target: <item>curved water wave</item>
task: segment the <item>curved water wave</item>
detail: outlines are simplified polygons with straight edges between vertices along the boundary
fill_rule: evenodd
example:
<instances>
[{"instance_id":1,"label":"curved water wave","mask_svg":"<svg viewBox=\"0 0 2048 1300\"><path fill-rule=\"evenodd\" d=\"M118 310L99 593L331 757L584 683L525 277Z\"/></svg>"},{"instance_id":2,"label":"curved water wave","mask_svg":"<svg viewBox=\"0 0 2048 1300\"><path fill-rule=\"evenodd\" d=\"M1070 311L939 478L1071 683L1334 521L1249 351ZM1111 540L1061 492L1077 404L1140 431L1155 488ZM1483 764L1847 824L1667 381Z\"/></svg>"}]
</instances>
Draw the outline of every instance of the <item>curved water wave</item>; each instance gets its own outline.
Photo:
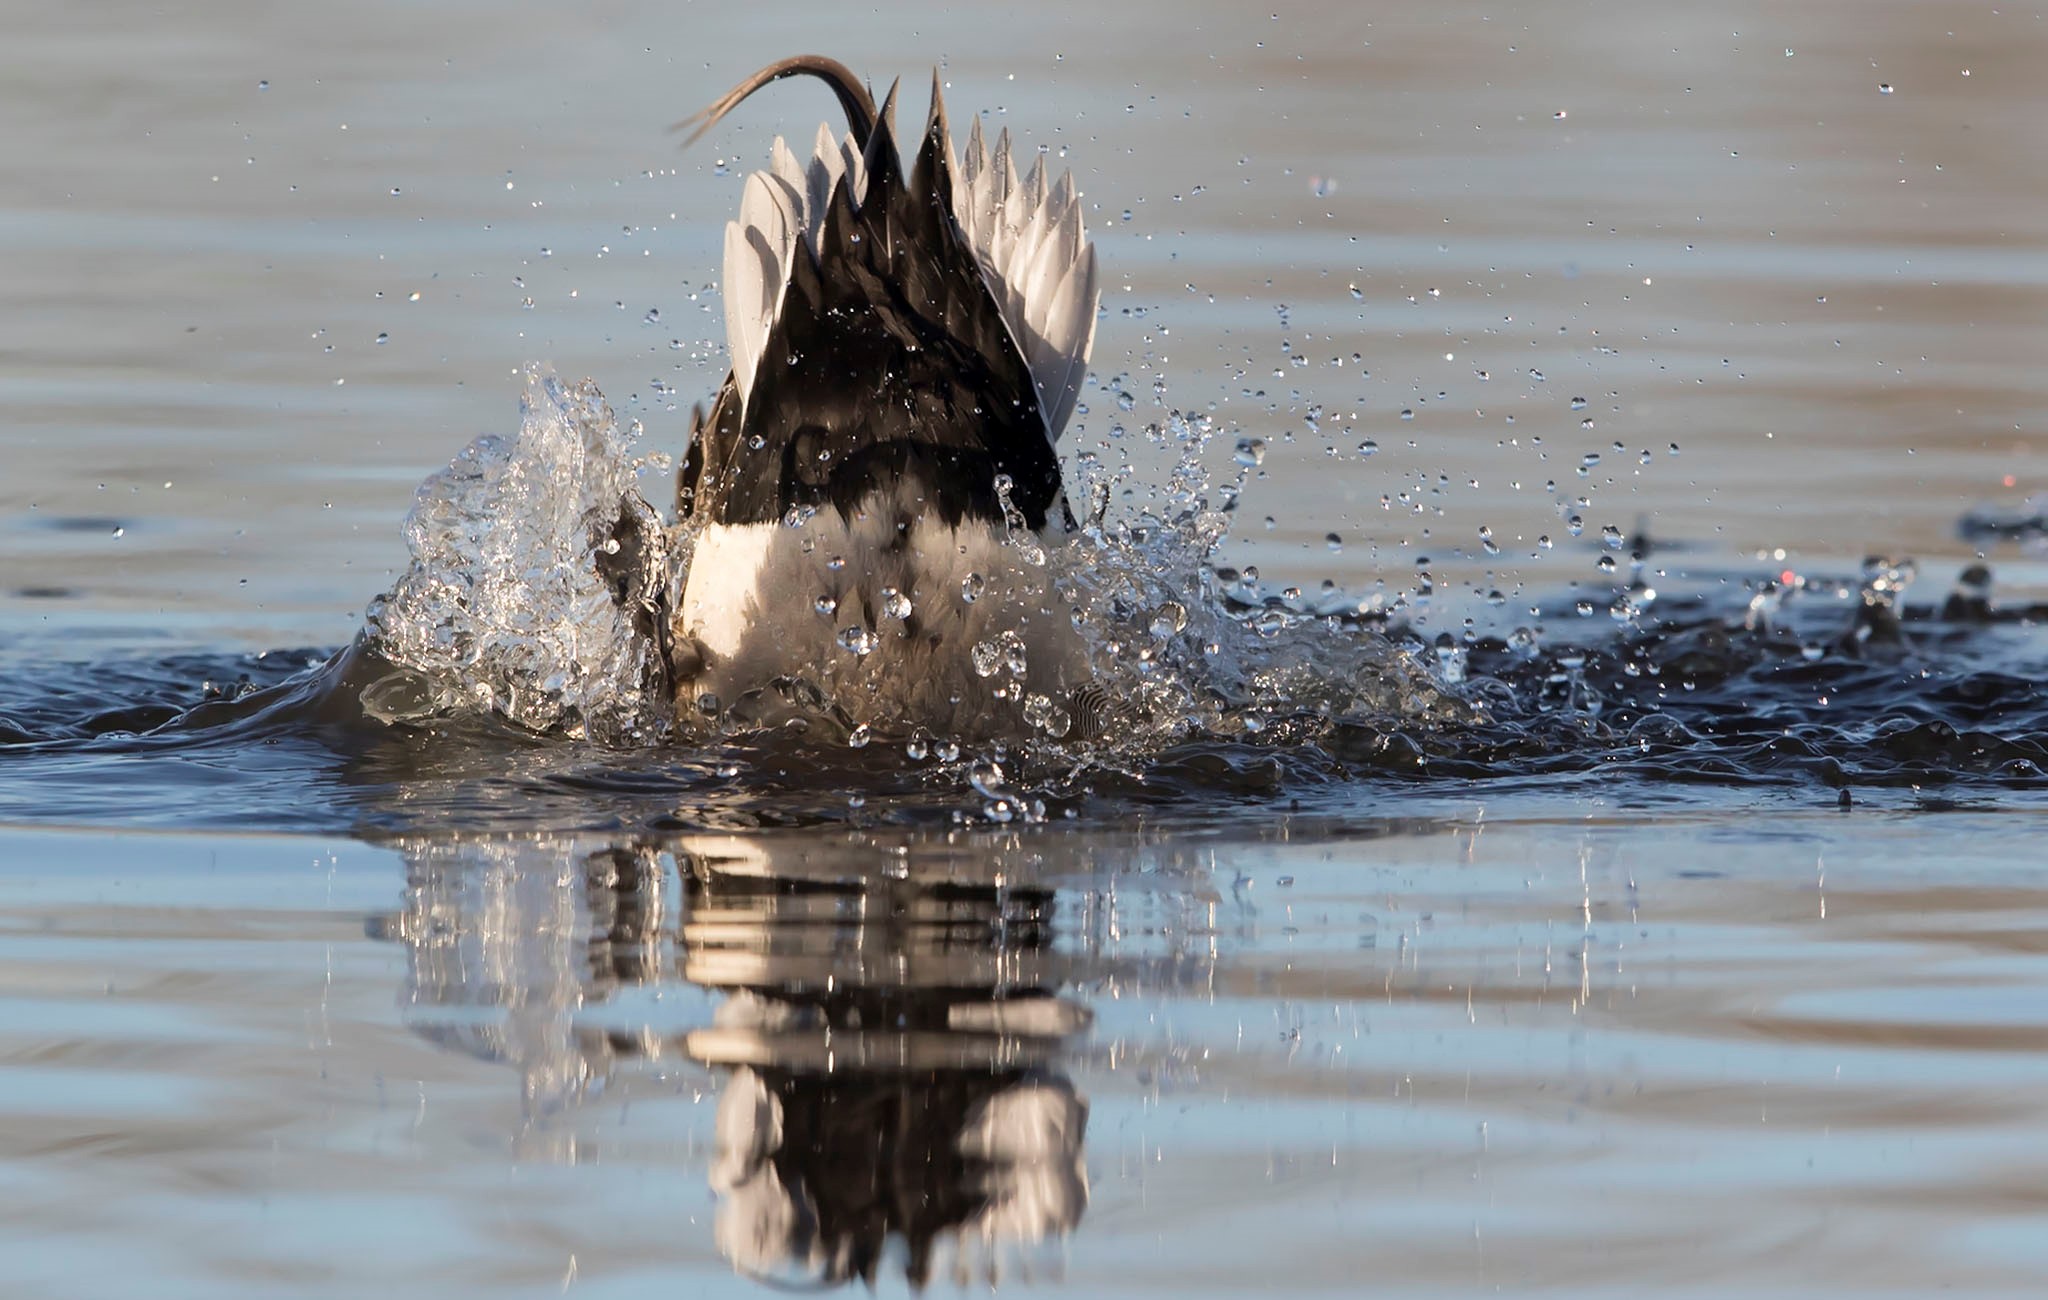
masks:
<instances>
[{"instance_id":1,"label":"curved water wave","mask_svg":"<svg viewBox=\"0 0 2048 1300\"><path fill-rule=\"evenodd\" d=\"M0 813L7 820L303 829L366 826L737 829L803 825L1118 819L1155 809L1187 824L1267 815L1277 803L1303 816L1341 815L1383 799L1583 790L1629 801L1668 801L1737 786L1803 800L1904 800L1932 808L2031 799L2048 785L2048 702L2035 634L2025 628L1919 619L1905 624L1919 649L1900 657L1857 657L1699 613L1670 617L1593 647L1532 648L1484 638L1466 650L1468 720L1419 722L1274 707L1248 735L1192 734L1140 748L1054 742L966 745L913 730L856 737L826 713L797 712L766 730L648 746L541 736L485 715L401 728L365 720L349 700L392 670L360 646L307 670L308 653L41 663L3 689Z\"/></svg>"}]
</instances>

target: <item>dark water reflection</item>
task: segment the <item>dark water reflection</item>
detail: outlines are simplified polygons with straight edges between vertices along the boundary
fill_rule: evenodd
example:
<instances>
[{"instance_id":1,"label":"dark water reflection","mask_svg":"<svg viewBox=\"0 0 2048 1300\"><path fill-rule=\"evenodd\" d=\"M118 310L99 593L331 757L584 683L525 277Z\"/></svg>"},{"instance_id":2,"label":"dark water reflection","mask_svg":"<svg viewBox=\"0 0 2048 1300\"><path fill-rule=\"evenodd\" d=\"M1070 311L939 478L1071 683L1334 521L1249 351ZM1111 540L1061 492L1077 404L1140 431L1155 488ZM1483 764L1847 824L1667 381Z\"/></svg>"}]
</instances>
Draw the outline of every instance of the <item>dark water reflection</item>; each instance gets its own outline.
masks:
<instances>
[{"instance_id":1,"label":"dark water reflection","mask_svg":"<svg viewBox=\"0 0 2048 1300\"><path fill-rule=\"evenodd\" d=\"M743 1276L832 1284L894 1270L918 1286L937 1276L989 1282L1058 1261L1043 1250L1079 1225L1088 1204L1087 1103L1070 1075L1069 1051L1091 1026L1090 994L1158 995L1202 981L1214 967L1214 898L1178 853L1138 852L1120 867L1169 890L1179 917L1161 946L1141 959L1114 955L1115 887L1098 866L1105 844L702 836L628 842L426 841L402 846L409 877L404 910L373 922L372 935L405 944L408 954L407 1023L433 1043L514 1068L535 1120L601 1095L620 1075L684 1066L708 1070L719 1098L706 1180L718 1199L715 1242ZM688 992L681 1016L663 993Z\"/></svg>"}]
</instances>

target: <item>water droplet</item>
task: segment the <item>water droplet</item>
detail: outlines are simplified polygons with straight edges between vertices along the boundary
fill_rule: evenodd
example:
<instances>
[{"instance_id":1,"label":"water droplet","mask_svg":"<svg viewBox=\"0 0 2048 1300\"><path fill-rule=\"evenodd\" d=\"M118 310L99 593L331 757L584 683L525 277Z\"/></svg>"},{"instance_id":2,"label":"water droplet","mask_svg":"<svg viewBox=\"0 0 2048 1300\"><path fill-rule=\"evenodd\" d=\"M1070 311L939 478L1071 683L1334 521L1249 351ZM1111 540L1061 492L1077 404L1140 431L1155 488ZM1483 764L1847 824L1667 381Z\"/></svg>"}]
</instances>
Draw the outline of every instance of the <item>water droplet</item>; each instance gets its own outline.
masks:
<instances>
[{"instance_id":1,"label":"water droplet","mask_svg":"<svg viewBox=\"0 0 2048 1300\"><path fill-rule=\"evenodd\" d=\"M1490 556L1500 555L1501 549L1495 541L1491 527L1483 524L1478 531L1484 552Z\"/></svg>"},{"instance_id":2,"label":"water droplet","mask_svg":"<svg viewBox=\"0 0 2048 1300\"><path fill-rule=\"evenodd\" d=\"M985 579L978 573L969 573L961 582L960 592L962 601L971 604L980 599L985 589Z\"/></svg>"},{"instance_id":3,"label":"water droplet","mask_svg":"<svg viewBox=\"0 0 2048 1300\"><path fill-rule=\"evenodd\" d=\"M1027 723L1051 736L1057 737L1065 735L1071 729L1071 717L1066 710L1054 703L1050 697L1039 693L1032 693L1026 696L1023 712Z\"/></svg>"},{"instance_id":4,"label":"water droplet","mask_svg":"<svg viewBox=\"0 0 2048 1300\"><path fill-rule=\"evenodd\" d=\"M838 607L838 602L836 598L829 594L818 596L814 603L815 610L821 616L829 618L835 614Z\"/></svg>"},{"instance_id":5,"label":"water droplet","mask_svg":"<svg viewBox=\"0 0 2048 1300\"><path fill-rule=\"evenodd\" d=\"M1457 685L1466 679L1466 651L1447 633L1442 633L1434 644L1440 677L1448 684Z\"/></svg>"},{"instance_id":6,"label":"water droplet","mask_svg":"<svg viewBox=\"0 0 2048 1300\"><path fill-rule=\"evenodd\" d=\"M1375 440L1368 438L1360 443L1358 447L1358 454L1363 458L1372 456L1379 450L1379 446Z\"/></svg>"},{"instance_id":7,"label":"water droplet","mask_svg":"<svg viewBox=\"0 0 2048 1300\"><path fill-rule=\"evenodd\" d=\"M1415 417L1415 412L1411 409L1403 409L1400 413L1400 418L1404 421L1412 421Z\"/></svg>"},{"instance_id":8,"label":"water droplet","mask_svg":"<svg viewBox=\"0 0 2048 1300\"><path fill-rule=\"evenodd\" d=\"M913 604L909 597L893 587L883 587L880 592L882 614L886 617L901 620L908 619L913 611Z\"/></svg>"},{"instance_id":9,"label":"water droplet","mask_svg":"<svg viewBox=\"0 0 2048 1300\"><path fill-rule=\"evenodd\" d=\"M1611 550L1621 550L1626 543L1621 530L1616 525L1607 525L1602 528L1602 537L1604 545Z\"/></svg>"},{"instance_id":10,"label":"water droplet","mask_svg":"<svg viewBox=\"0 0 2048 1300\"><path fill-rule=\"evenodd\" d=\"M1896 559L1883 556L1865 557L1862 568L1862 599L1867 606L1890 608L1917 576L1917 563L1910 558Z\"/></svg>"},{"instance_id":11,"label":"water droplet","mask_svg":"<svg viewBox=\"0 0 2048 1300\"><path fill-rule=\"evenodd\" d=\"M1585 409L1588 404L1587 400L1583 397L1573 397L1570 402L1570 409L1574 411L1579 411Z\"/></svg>"},{"instance_id":12,"label":"water droplet","mask_svg":"<svg viewBox=\"0 0 2048 1300\"><path fill-rule=\"evenodd\" d=\"M1881 95L1890 95L1894 93L1894 88L1889 82L1880 84L1878 88Z\"/></svg>"},{"instance_id":13,"label":"water droplet","mask_svg":"<svg viewBox=\"0 0 2048 1300\"><path fill-rule=\"evenodd\" d=\"M1001 798L1001 786L1004 782L1004 768L991 757L986 757L967 770L967 782L984 798Z\"/></svg>"},{"instance_id":14,"label":"water droplet","mask_svg":"<svg viewBox=\"0 0 2048 1300\"><path fill-rule=\"evenodd\" d=\"M1341 552L1343 543L1341 535L1330 531L1325 538L1326 545L1332 553Z\"/></svg>"},{"instance_id":15,"label":"water droplet","mask_svg":"<svg viewBox=\"0 0 2048 1300\"><path fill-rule=\"evenodd\" d=\"M1260 438L1244 438L1237 441L1234 457L1238 464L1247 467L1255 467L1262 464L1266 449L1266 442Z\"/></svg>"},{"instance_id":16,"label":"water droplet","mask_svg":"<svg viewBox=\"0 0 2048 1300\"><path fill-rule=\"evenodd\" d=\"M389 337L388 332L379 332L376 336L375 343L380 346L387 343Z\"/></svg>"},{"instance_id":17,"label":"water droplet","mask_svg":"<svg viewBox=\"0 0 2048 1300\"><path fill-rule=\"evenodd\" d=\"M1567 532L1573 537L1578 537L1582 535L1584 527L1582 516L1573 513L1567 520Z\"/></svg>"},{"instance_id":18,"label":"water droplet","mask_svg":"<svg viewBox=\"0 0 2048 1300\"><path fill-rule=\"evenodd\" d=\"M1178 601L1168 601L1161 604L1153 613L1149 629L1153 637L1158 640L1165 640L1185 630L1188 622L1188 612Z\"/></svg>"},{"instance_id":19,"label":"water droplet","mask_svg":"<svg viewBox=\"0 0 2048 1300\"><path fill-rule=\"evenodd\" d=\"M864 723L852 729L847 738L847 745L851 748L858 749L865 748L873 738L869 724Z\"/></svg>"},{"instance_id":20,"label":"water droplet","mask_svg":"<svg viewBox=\"0 0 2048 1300\"><path fill-rule=\"evenodd\" d=\"M863 627L856 625L843 629L836 640L840 647L858 656L864 656L872 652L878 643L878 639L874 633Z\"/></svg>"}]
</instances>

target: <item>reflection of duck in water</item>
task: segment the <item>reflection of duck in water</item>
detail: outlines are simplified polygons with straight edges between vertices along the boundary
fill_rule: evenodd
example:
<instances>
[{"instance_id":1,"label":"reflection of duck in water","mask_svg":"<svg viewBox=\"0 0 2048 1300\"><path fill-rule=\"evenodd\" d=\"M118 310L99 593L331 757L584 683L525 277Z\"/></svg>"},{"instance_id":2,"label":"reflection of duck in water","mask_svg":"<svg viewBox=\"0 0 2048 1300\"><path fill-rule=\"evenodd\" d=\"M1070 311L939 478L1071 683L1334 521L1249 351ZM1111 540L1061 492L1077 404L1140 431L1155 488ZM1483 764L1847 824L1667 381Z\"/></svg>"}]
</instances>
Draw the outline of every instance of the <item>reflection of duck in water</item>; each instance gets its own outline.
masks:
<instances>
[{"instance_id":1,"label":"reflection of duck in water","mask_svg":"<svg viewBox=\"0 0 2048 1300\"><path fill-rule=\"evenodd\" d=\"M993 1280L1007 1249L1059 1236L1077 1225L1088 1199L1081 1151L1087 1108L1068 1080L1050 1068L1062 1040L1087 1025L1087 1010L1052 994L1051 891L884 880L864 885L757 874L758 860L712 852L692 860L690 918L683 927L686 976L734 991L712 1027L687 1036L691 1056L731 1070L720 1099L712 1184L720 1199L718 1245L744 1273L873 1282L891 1239L901 1240L906 1277L920 1286L948 1252L962 1281L980 1271Z\"/></svg>"},{"instance_id":2,"label":"reflection of duck in water","mask_svg":"<svg viewBox=\"0 0 2048 1300\"><path fill-rule=\"evenodd\" d=\"M917 1285L936 1273L990 1280L1079 1224L1089 1196L1082 1149L1088 1108L1060 1067L1065 1044L1090 1023L1090 1012L1058 990L1096 973L1096 963L1055 946L1055 890L1004 884L1002 855L900 856L870 843L691 837L669 844L604 845L506 841L424 843L408 851L411 881L404 912L375 928L411 948L413 1024L438 1043L519 1069L532 1118L543 1121L640 1059L669 1070L680 1057L712 1067L721 1079L709 1180L720 1201L715 1232L720 1250L745 1274L838 1283L898 1266ZM709 1023L680 1033L618 1022L614 1003L601 1029L582 1017L620 988L679 980L722 994Z\"/></svg>"},{"instance_id":3,"label":"reflection of duck in water","mask_svg":"<svg viewBox=\"0 0 2048 1300\"><path fill-rule=\"evenodd\" d=\"M728 1079L720 1101L712 1186L722 1200L716 1228L719 1247L742 1272L764 1276L782 1269L834 1284L858 1277L872 1285L891 1237L902 1239L907 1280L921 1287L930 1277L936 1247L951 1246L961 1281L983 1267L993 1281L1005 1247L1039 1242L1073 1229L1086 1206L1088 1188L1081 1152L1087 1109L1067 1080L1007 1071L821 1073L740 1067Z\"/></svg>"},{"instance_id":4,"label":"reflection of duck in water","mask_svg":"<svg viewBox=\"0 0 2048 1300\"><path fill-rule=\"evenodd\" d=\"M802 55L761 69L700 115L705 130L763 85L793 74L819 77L834 90L848 118L845 137L821 126L808 158L775 139L769 168L748 177L738 219L727 226L723 292L732 369L708 415L700 415L679 481L677 512L694 533L694 556L668 636L677 699L713 713L792 677L818 687L857 717L909 718L954 731L983 729L1001 678L987 681L969 662L972 647L1008 632L1031 650L1019 693L1063 700L1082 685L1067 622L1043 592L1043 546L1073 529L1054 444L1076 404L1096 328L1096 264L1070 174L1049 185L1042 160L1019 182L1005 131L988 150L977 122L957 158L935 76L929 115L908 171L897 149L893 89L880 109L848 70L832 60Z\"/></svg>"}]
</instances>

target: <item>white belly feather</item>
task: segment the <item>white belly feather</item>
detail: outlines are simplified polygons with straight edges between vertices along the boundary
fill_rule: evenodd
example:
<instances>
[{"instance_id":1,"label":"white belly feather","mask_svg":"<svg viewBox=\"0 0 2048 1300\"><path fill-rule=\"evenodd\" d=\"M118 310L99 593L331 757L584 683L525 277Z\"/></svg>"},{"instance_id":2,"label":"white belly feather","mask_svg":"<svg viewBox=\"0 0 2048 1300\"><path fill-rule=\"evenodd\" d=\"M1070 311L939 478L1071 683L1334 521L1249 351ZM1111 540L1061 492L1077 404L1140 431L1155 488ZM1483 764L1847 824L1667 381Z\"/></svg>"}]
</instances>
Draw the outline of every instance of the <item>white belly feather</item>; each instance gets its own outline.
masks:
<instances>
[{"instance_id":1,"label":"white belly feather","mask_svg":"<svg viewBox=\"0 0 2048 1300\"><path fill-rule=\"evenodd\" d=\"M890 502L884 494L847 519L829 507L795 528L783 523L706 526L697 537L677 623L678 694L683 713L744 710L779 679L810 684L856 722L919 724L942 734L1017 734L1055 719L1085 678L1076 635L1043 567L1027 557L1044 542L1010 543L999 528L971 519L952 527L913 503Z\"/></svg>"}]
</instances>

